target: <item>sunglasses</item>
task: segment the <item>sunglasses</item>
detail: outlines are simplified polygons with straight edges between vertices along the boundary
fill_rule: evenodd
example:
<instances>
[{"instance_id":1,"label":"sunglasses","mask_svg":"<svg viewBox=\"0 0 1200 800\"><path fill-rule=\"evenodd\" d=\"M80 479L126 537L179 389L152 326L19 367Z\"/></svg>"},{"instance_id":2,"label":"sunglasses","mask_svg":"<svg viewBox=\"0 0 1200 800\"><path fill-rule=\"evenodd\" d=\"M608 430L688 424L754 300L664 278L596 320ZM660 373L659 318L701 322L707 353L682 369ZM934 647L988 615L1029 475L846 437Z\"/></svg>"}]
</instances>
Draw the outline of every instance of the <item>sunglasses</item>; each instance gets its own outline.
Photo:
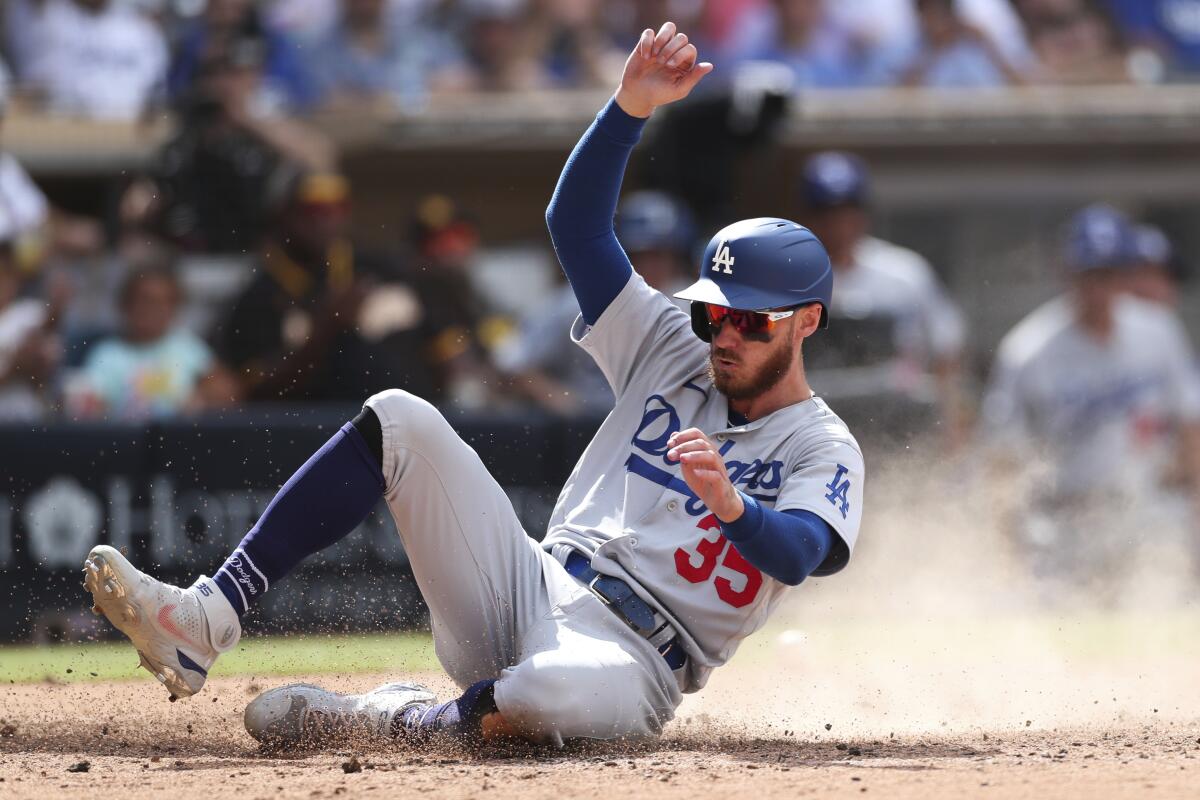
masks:
<instances>
[{"instance_id":1,"label":"sunglasses","mask_svg":"<svg viewBox=\"0 0 1200 800\"><path fill-rule=\"evenodd\" d=\"M713 304L703 303L712 334L716 334L723 322L727 321L743 336L760 339L767 338L778 322L795 314L795 309L779 311L761 312L739 310Z\"/></svg>"}]
</instances>

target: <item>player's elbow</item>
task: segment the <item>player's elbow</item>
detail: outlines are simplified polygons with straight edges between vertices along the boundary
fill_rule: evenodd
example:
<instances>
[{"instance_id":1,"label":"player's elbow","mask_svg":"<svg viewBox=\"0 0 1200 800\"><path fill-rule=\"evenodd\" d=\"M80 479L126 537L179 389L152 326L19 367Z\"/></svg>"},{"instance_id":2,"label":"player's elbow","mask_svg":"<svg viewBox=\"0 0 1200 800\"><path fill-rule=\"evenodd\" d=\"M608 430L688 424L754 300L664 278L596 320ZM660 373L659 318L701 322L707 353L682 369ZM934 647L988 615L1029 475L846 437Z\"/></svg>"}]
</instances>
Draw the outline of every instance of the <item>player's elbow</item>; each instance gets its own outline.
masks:
<instances>
[{"instance_id":1,"label":"player's elbow","mask_svg":"<svg viewBox=\"0 0 1200 800\"><path fill-rule=\"evenodd\" d=\"M800 584L807 578L810 573L806 565L788 564L776 570L777 574L771 576L780 582L788 586L796 586Z\"/></svg>"},{"instance_id":2,"label":"player's elbow","mask_svg":"<svg viewBox=\"0 0 1200 800\"><path fill-rule=\"evenodd\" d=\"M565 217L558 202L558 198L556 194L551 200L545 211L545 219L552 243L562 241L564 237L566 224Z\"/></svg>"}]
</instances>

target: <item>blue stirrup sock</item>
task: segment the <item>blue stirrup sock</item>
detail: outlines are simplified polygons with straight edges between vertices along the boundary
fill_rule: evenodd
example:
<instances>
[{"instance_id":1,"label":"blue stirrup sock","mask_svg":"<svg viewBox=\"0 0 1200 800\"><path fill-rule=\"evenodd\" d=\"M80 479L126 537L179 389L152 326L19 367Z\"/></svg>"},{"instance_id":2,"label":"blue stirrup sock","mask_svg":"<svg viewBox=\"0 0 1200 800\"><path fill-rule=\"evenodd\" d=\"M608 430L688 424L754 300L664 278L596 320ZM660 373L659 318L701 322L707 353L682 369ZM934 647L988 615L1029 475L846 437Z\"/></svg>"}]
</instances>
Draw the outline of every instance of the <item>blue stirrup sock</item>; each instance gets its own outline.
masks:
<instances>
[{"instance_id":1,"label":"blue stirrup sock","mask_svg":"<svg viewBox=\"0 0 1200 800\"><path fill-rule=\"evenodd\" d=\"M497 710L494 699L494 689L495 679L479 681L471 686L457 699L438 704L416 705L406 709L392 720L392 731L394 736L405 736L423 739L438 735L460 738L473 738L481 735L481 723L484 716Z\"/></svg>"},{"instance_id":2,"label":"blue stirrup sock","mask_svg":"<svg viewBox=\"0 0 1200 800\"><path fill-rule=\"evenodd\" d=\"M366 410L353 422L348 422L298 469L277 493L260 518L212 578L241 617L278 581L288 574L306 557L336 543L362 523L381 497L385 486L380 464L381 440L378 421L373 412ZM372 443L364 436L359 426L376 440Z\"/></svg>"}]
</instances>

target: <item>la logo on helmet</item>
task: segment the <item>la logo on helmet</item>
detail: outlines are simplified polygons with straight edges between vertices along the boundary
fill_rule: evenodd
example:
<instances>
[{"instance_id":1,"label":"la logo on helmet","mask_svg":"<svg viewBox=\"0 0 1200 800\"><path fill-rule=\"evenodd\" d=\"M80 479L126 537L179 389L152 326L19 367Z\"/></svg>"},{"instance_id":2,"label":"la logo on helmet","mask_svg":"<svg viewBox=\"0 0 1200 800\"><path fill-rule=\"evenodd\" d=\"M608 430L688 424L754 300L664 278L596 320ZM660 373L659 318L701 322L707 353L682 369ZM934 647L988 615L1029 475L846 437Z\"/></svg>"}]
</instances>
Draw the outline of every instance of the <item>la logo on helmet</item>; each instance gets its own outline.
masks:
<instances>
[{"instance_id":1,"label":"la logo on helmet","mask_svg":"<svg viewBox=\"0 0 1200 800\"><path fill-rule=\"evenodd\" d=\"M722 267L724 267L723 274L733 274L732 267L735 261L734 257L730 253L729 247L726 241L722 240L719 245L713 258L713 265L712 270L720 272Z\"/></svg>"}]
</instances>

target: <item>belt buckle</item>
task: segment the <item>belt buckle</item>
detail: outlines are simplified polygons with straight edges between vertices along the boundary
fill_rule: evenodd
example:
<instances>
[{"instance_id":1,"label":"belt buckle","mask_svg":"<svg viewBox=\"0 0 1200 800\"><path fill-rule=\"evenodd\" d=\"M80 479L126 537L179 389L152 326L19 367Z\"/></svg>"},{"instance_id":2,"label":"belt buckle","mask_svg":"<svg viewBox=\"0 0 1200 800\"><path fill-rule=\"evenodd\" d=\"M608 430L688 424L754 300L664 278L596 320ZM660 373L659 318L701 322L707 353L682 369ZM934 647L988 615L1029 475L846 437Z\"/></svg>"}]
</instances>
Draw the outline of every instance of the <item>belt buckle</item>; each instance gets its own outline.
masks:
<instances>
[{"instance_id":1,"label":"belt buckle","mask_svg":"<svg viewBox=\"0 0 1200 800\"><path fill-rule=\"evenodd\" d=\"M586 585L590 592L615 613L632 630L640 636L648 639L657 633L661 628L666 626L666 622L657 628L653 627L653 619L651 627L642 627L636 623L622 605L626 602L632 600L640 600L636 595L631 593L628 597L622 598L618 601L607 595L596 585L599 581L610 576L598 573ZM646 607L653 613L653 608Z\"/></svg>"},{"instance_id":2,"label":"belt buckle","mask_svg":"<svg viewBox=\"0 0 1200 800\"><path fill-rule=\"evenodd\" d=\"M605 577L603 574L597 573L587 584L587 588L599 599L607 606L611 606L612 604L610 599L596 587L598 581Z\"/></svg>"}]
</instances>

